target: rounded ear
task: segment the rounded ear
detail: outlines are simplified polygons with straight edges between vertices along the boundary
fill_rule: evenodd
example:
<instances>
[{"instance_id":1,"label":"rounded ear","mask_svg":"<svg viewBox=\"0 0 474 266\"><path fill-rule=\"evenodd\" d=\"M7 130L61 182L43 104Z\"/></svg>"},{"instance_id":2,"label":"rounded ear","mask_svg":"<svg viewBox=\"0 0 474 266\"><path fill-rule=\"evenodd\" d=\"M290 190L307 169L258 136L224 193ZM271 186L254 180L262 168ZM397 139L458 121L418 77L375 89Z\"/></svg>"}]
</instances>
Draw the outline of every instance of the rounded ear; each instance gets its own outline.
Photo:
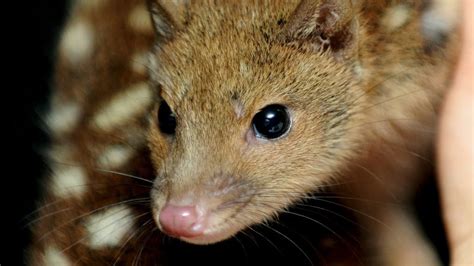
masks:
<instances>
[{"instance_id":1,"label":"rounded ear","mask_svg":"<svg viewBox=\"0 0 474 266\"><path fill-rule=\"evenodd\" d=\"M358 22L355 11L350 0L302 0L282 30L278 38L282 42L302 50L315 52L326 51L330 52L338 59L350 59L357 55L358 31Z\"/></svg>"},{"instance_id":2,"label":"rounded ear","mask_svg":"<svg viewBox=\"0 0 474 266\"><path fill-rule=\"evenodd\" d=\"M147 3L152 22L156 33L159 37L160 41L166 41L172 39L176 31L178 31L183 27L186 22L188 16L187 12L189 3L189 0L147 0Z\"/></svg>"}]
</instances>

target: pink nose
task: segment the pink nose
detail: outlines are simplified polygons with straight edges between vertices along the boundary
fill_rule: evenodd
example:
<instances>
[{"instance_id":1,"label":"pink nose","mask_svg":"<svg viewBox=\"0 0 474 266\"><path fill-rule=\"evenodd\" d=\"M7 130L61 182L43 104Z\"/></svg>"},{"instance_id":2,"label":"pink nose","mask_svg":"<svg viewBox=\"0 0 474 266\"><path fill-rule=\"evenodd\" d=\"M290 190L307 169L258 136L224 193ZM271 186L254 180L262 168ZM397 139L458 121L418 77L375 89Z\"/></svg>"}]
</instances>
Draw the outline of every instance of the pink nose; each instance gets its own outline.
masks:
<instances>
[{"instance_id":1,"label":"pink nose","mask_svg":"<svg viewBox=\"0 0 474 266\"><path fill-rule=\"evenodd\" d=\"M176 206L168 204L162 209L159 218L159 220L163 230L168 234L178 237L195 237L203 234L204 230L203 223L199 221L199 215L197 211L195 206Z\"/></svg>"}]
</instances>

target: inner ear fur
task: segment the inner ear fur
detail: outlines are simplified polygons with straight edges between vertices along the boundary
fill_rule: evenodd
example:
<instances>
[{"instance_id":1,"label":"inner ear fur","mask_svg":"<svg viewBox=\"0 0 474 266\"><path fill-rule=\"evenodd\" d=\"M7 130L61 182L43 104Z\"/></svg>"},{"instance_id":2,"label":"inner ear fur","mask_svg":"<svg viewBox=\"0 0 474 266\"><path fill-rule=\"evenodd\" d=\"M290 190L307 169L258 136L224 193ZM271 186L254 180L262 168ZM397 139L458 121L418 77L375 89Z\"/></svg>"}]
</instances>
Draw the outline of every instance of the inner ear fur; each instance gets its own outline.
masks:
<instances>
[{"instance_id":1,"label":"inner ear fur","mask_svg":"<svg viewBox=\"0 0 474 266\"><path fill-rule=\"evenodd\" d=\"M156 33L159 38L159 41L166 41L172 39L175 33L184 27L186 23L188 6L190 0L147 0L147 4L153 25Z\"/></svg>"},{"instance_id":2,"label":"inner ear fur","mask_svg":"<svg viewBox=\"0 0 474 266\"><path fill-rule=\"evenodd\" d=\"M302 0L281 31L277 39L285 44L301 50L313 52L329 51L338 59L344 60L352 58L356 56L358 35L358 21L351 0Z\"/></svg>"}]
</instances>

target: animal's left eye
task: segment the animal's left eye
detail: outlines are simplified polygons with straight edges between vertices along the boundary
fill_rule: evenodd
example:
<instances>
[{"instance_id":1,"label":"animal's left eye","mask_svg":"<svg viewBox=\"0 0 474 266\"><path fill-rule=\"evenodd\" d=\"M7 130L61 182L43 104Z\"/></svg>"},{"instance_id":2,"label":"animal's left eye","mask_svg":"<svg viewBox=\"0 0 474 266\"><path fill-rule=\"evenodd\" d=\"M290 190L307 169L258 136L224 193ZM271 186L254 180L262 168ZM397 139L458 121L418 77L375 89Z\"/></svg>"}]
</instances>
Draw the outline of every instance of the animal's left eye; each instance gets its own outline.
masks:
<instances>
[{"instance_id":1,"label":"animal's left eye","mask_svg":"<svg viewBox=\"0 0 474 266\"><path fill-rule=\"evenodd\" d=\"M261 138L270 139L275 139L281 137L289 131L291 123L290 117L286 107L278 104L273 104L265 107L253 117L252 123L253 129L257 137Z\"/></svg>"},{"instance_id":2,"label":"animal's left eye","mask_svg":"<svg viewBox=\"0 0 474 266\"><path fill-rule=\"evenodd\" d=\"M166 134L170 134L171 135L175 133L176 125L176 117L174 113L171 110L169 106L166 102L167 101L162 101L160 104L158 112L158 124L160 131Z\"/></svg>"}]
</instances>

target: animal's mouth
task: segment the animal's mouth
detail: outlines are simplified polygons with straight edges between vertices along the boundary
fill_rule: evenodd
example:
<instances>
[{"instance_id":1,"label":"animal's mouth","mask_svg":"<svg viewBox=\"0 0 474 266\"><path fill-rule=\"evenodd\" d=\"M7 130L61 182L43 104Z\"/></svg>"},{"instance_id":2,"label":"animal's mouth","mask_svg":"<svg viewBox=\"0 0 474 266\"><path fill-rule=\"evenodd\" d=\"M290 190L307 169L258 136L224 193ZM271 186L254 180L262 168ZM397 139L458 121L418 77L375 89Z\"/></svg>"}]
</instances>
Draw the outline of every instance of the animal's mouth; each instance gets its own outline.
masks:
<instances>
[{"instance_id":1,"label":"animal's mouth","mask_svg":"<svg viewBox=\"0 0 474 266\"><path fill-rule=\"evenodd\" d=\"M203 245L216 243L230 238L236 234L244 228L235 224L228 223L230 224L222 224L221 226L217 226L208 230L204 231L202 235L191 237L180 237L180 239L189 243Z\"/></svg>"}]
</instances>

